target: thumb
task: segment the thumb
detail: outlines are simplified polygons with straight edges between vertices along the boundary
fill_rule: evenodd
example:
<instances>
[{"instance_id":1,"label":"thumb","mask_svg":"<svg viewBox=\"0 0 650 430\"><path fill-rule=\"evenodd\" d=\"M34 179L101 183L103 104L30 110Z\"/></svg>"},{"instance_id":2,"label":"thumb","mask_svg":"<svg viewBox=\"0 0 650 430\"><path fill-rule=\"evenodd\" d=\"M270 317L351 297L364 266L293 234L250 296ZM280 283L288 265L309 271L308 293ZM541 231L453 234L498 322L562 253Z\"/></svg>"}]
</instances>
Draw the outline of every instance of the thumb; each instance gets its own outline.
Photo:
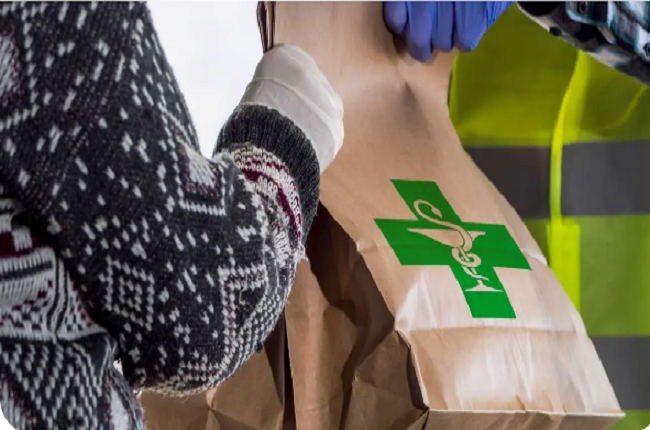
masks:
<instances>
[{"instance_id":1,"label":"thumb","mask_svg":"<svg viewBox=\"0 0 650 430\"><path fill-rule=\"evenodd\" d=\"M406 2L390 2L384 2L383 12L385 24L391 32L399 36L403 36L408 20L408 18Z\"/></svg>"},{"instance_id":2,"label":"thumb","mask_svg":"<svg viewBox=\"0 0 650 430\"><path fill-rule=\"evenodd\" d=\"M432 54L431 33L432 35L432 21L428 2L407 2L408 16L408 20L405 31L405 38L408 49L412 57L419 61L423 62L427 61L431 58Z\"/></svg>"}]
</instances>

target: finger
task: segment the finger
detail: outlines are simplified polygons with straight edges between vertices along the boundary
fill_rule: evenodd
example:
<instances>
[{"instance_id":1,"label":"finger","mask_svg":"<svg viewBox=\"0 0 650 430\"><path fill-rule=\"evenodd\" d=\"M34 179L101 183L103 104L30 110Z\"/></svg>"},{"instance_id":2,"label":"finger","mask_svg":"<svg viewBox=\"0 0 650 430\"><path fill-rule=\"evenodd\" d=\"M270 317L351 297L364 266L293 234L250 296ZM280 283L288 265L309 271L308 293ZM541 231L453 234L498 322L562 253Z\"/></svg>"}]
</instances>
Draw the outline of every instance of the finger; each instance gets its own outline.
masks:
<instances>
[{"instance_id":1,"label":"finger","mask_svg":"<svg viewBox=\"0 0 650 430\"><path fill-rule=\"evenodd\" d=\"M504 1L497 1L495 2L464 2L455 4L456 22L455 42L459 50L464 51L470 51L476 48L484 36L487 31L504 12L511 6L512 2Z\"/></svg>"},{"instance_id":2,"label":"finger","mask_svg":"<svg viewBox=\"0 0 650 430\"><path fill-rule=\"evenodd\" d=\"M408 20L405 32L405 36L408 49L412 57L419 61L424 62L429 60L432 55L431 36L432 26L431 15L429 11L429 2L407 2Z\"/></svg>"},{"instance_id":3,"label":"finger","mask_svg":"<svg viewBox=\"0 0 650 430\"><path fill-rule=\"evenodd\" d=\"M488 28L492 26L499 17L511 6L513 2L507 1L497 1L493 2L488 2L487 11L486 17L487 23L486 27Z\"/></svg>"},{"instance_id":4,"label":"finger","mask_svg":"<svg viewBox=\"0 0 650 430\"><path fill-rule=\"evenodd\" d=\"M454 41L459 50L464 51L470 51L474 49L487 29L487 2L482 2L470 1L468 2L458 2L454 4L455 12L455 24Z\"/></svg>"},{"instance_id":5,"label":"finger","mask_svg":"<svg viewBox=\"0 0 650 430\"><path fill-rule=\"evenodd\" d=\"M384 18L386 25L391 32L399 36L403 36L408 20L408 18L406 2L384 2L383 9Z\"/></svg>"},{"instance_id":6,"label":"finger","mask_svg":"<svg viewBox=\"0 0 650 430\"><path fill-rule=\"evenodd\" d=\"M454 42L453 38L454 34L455 21L454 12L454 2L432 2L431 12L431 17L433 24L433 30L431 34L431 42L434 48L444 52L448 52L452 50Z\"/></svg>"}]
</instances>

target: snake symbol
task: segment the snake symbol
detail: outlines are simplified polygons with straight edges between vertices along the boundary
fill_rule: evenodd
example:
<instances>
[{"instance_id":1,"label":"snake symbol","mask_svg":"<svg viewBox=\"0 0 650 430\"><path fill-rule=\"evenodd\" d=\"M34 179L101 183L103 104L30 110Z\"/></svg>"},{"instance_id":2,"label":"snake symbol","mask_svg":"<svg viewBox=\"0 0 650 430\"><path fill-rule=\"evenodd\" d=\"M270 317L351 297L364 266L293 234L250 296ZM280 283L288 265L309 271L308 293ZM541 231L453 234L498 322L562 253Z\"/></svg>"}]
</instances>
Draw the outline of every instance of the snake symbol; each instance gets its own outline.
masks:
<instances>
[{"instance_id":1,"label":"snake symbol","mask_svg":"<svg viewBox=\"0 0 650 430\"><path fill-rule=\"evenodd\" d=\"M478 274L477 269L481 264L481 260L479 256L471 252L475 238L485 234L485 232L469 232L459 225L443 220L441 211L431 203L425 200L418 200L414 202L414 208L417 214L422 218L430 222L447 228L458 233L460 240L460 244L450 243L446 244L452 247L452 256L462 267L465 272L471 277L477 280L477 285L469 290L484 291L500 291L484 284L483 281L489 281L489 278ZM411 231L424 235L440 242L440 240L432 235L432 232L428 230L411 229ZM432 217L422 211L422 206L427 206L429 209L437 218Z\"/></svg>"}]
</instances>

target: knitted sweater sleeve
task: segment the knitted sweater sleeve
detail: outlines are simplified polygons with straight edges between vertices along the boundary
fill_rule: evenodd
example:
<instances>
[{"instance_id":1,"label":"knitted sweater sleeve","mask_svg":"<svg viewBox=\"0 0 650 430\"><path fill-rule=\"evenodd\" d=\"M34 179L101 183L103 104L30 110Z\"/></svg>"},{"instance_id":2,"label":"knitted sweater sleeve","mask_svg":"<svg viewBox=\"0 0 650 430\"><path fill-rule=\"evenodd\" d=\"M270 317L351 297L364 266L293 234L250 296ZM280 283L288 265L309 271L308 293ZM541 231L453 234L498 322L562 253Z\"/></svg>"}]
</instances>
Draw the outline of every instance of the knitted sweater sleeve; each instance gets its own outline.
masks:
<instances>
[{"instance_id":1,"label":"knitted sweater sleeve","mask_svg":"<svg viewBox=\"0 0 650 430\"><path fill-rule=\"evenodd\" d=\"M24 206L33 226L44 229L54 249L64 260L92 318L116 340L125 377L133 387L153 389L170 394L197 392L218 385L240 367L273 329L287 299L305 238L315 213L320 172L314 150L303 132L289 119L263 106L242 106L236 109L220 133L218 148L211 160L200 155L190 117L143 3L10 3L0 4L0 177Z\"/></svg>"}]
</instances>

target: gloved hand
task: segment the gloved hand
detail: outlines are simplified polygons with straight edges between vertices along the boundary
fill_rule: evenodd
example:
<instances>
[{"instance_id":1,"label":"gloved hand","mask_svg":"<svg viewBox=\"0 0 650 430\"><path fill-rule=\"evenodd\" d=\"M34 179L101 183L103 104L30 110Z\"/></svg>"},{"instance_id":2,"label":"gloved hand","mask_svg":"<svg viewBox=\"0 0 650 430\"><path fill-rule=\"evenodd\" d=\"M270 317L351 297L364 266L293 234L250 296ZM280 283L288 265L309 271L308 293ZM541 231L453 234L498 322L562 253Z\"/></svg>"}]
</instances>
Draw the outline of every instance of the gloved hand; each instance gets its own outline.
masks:
<instances>
[{"instance_id":1,"label":"gloved hand","mask_svg":"<svg viewBox=\"0 0 650 430\"><path fill-rule=\"evenodd\" d=\"M343 105L341 99L331 86L311 56L295 45L279 44L265 54L257 67L251 82L247 87L241 102L243 104L259 104L275 109L291 120L303 131L314 147L319 163L321 173L328 167L342 146L344 134L343 123Z\"/></svg>"},{"instance_id":2,"label":"gloved hand","mask_svg":"<svg viewBox=\"0 0 650 430\"><path fill-rule=\"evenodd\" d=\"M471 51L476 47L487 30L512 3L507 1L483 2L474 1L464 2L409 2L384 2L384 19L389 30L396 34L405 38L409 52L416 60L424 62L430 59L435 48L446 53L456 47L462 51Z\"/></svg>"}]
</instances>

